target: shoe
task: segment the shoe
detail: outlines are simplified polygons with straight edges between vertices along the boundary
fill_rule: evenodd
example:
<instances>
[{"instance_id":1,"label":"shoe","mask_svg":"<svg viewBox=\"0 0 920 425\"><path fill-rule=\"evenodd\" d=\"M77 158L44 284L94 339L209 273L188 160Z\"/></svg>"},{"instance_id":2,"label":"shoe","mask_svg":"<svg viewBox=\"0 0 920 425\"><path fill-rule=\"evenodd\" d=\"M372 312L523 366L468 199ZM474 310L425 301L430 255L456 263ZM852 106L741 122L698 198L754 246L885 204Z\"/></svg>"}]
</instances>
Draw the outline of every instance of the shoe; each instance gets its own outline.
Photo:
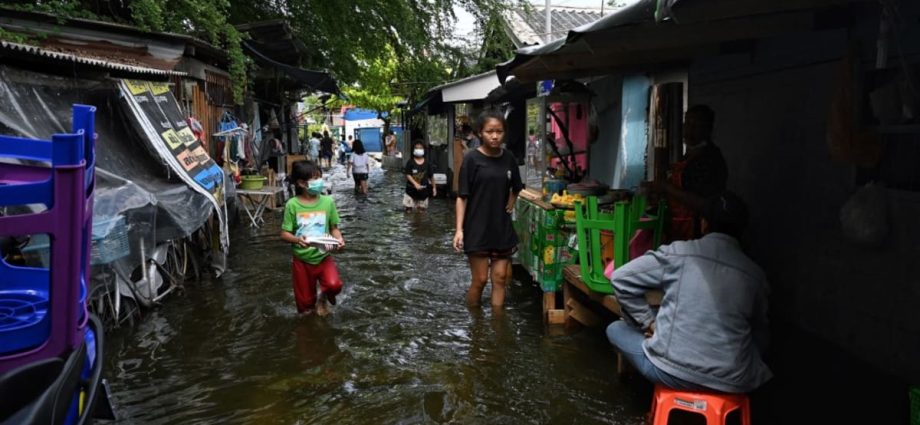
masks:
<instances>
[{"instance_id":1,"label":"shoe","mask_svg":"<svg viewBox=\"0 0 920 425\"><path fill-rule=\"evenodd\" d=\"M336 296L334 295L328 295L327 293L326 298L326 302L327 300L330 305L336 305Z\"/></svg>"}]
</instances>

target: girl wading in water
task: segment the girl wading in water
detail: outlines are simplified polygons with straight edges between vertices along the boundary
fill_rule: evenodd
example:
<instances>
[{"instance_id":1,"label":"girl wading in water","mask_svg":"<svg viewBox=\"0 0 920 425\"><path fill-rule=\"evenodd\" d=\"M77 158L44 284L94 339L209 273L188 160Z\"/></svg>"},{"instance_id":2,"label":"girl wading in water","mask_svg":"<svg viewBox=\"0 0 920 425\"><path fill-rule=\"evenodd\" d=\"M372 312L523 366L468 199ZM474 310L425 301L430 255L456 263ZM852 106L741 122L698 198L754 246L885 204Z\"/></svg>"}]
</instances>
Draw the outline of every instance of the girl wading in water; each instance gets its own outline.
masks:
<instances>
[{"instance_id":1,"label":"girl wading in water","mask_svg":"<svg viewBox=\"0 0 920 425\"><path fill-rule=\"evenodd\" d=\"M460 171L458 196L456 202L456 231L453 241L454 248L468 255L472 278L471 286L467 294L467 305L478 306L491 269L491 303L493 307L501 307L504 301L506 282L510 277L509 273L511 257L517 249L518 239L512 228L511 214L518 194L523 187L517 162L513 154L502 148L506 127L505 118L497 111L484 111L477 119L476 126L481 145L465 155Z\"/></svg>"}]
</instances>

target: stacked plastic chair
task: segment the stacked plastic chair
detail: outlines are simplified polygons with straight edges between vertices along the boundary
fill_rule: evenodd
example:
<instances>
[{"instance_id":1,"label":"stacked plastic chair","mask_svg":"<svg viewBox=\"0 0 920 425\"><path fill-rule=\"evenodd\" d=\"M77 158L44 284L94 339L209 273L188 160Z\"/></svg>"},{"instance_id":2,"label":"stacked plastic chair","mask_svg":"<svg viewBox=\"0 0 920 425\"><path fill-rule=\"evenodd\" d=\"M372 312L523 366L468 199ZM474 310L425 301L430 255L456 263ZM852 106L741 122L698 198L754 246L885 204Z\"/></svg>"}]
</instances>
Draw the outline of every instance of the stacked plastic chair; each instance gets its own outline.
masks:
<instances>
[{"instance_id":1,"label":"stacked plastic chair","mask_svg":"<svg viewBox=\"0 0 920 425\"><path fill-rule=\"evenodd\" d=\"M637 231L647 229L653 232L652 248L657 248L661 243L667 210L665 202L660 202L654 215L646 214L647 201L643 195L635 195L631 201L623 201L615 203L613 212L600 212L597 197L589 196L584 203L576 201L575 208L579 262L582 280L593 291L606 294L613 294L613 289L609 279L603 274L607 265L602 255L602 232L609 232L613 234L614 246L614 265L620 266L630 261L629 250L630 241L635 235Z\"/></svg>"},{"instance_id":2,"label":"stacked plastic chair","mask_svg":"<svg viewBox=\"0 0 920 425\"><path fill-rule=\"evenodd\" d=\"M49 269L9 265L0 255L0 423L83 423L80 413L91 411L99 384L101 368L102 329L97 319L89 329L90 316L86 309L86 286L89 281L93 194L95 185L94 162L94 106L75 105L73 109L73 134L53 135L51 141L0 136L0 158L19 160L19 163L0 162L0 207L42 204L47 208L39 213L0 216L0 236L47 234L51 242Z\"/></svg>"}]
</instances>

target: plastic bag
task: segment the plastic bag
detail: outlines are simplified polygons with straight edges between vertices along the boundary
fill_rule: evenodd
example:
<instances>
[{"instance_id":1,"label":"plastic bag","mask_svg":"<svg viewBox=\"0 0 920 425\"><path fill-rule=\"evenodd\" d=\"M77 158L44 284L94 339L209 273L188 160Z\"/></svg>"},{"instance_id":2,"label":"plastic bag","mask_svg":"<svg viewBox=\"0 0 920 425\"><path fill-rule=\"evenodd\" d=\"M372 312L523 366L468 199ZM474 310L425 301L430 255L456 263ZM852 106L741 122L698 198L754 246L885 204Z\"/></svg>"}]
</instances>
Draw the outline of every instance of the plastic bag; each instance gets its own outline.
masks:
<instances>
[{"instance_id":1,"label":"plastic bag","mask_svg":"<svg viewBox=\"0 0 920 425\"><path fill-rule=\"evenodd\" d=\"M840 211L840 219L843 233L846 238L855 243L871 247L876 247L882 244L889 231L887 197L885 188L875 182L870 182L856 191L843 206Z\"/></svg>"}]
</instances>

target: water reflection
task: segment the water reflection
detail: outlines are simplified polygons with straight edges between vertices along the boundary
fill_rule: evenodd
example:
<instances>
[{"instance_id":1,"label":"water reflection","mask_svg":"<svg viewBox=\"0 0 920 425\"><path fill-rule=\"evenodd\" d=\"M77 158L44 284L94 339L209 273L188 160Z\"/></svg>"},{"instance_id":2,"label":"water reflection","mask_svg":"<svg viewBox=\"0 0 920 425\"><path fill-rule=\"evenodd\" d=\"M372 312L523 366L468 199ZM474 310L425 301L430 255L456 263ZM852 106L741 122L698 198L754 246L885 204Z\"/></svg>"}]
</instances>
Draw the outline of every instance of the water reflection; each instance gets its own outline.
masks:
<instances>
[{"instance_id":1,"label":"water reflection","mask_svg":"<svg viewBox=\"0 0 920 425\"><path fill-rule=\"evenodd\" d=\"M290 284L290 249L277 240L280 212L266 213L267 224L261 229L238 228L232 236L231 268L222 279L192 284L137 327L111 336L107 369L123 424L254 424L393 424L398 423L521 424L572 423L641 424L648 398L638 397L616 377L612 351L600 331L558 336L549 335L541 322L541 293L519 275L509 283L505 310L494 311L487 306L468 310L464 301L470 277L466 260L449 246L453 231L452 203L442 200L433 201L428 214L405 214L400 205L404 182L401 174L371 173L369 196L355 198L348 183L337 183L335 194L348 247L337 259L345 286L332 315L325 318L297 316ZM330 179L345 181L341 171Z\"/></svg>"}]
</instances>

